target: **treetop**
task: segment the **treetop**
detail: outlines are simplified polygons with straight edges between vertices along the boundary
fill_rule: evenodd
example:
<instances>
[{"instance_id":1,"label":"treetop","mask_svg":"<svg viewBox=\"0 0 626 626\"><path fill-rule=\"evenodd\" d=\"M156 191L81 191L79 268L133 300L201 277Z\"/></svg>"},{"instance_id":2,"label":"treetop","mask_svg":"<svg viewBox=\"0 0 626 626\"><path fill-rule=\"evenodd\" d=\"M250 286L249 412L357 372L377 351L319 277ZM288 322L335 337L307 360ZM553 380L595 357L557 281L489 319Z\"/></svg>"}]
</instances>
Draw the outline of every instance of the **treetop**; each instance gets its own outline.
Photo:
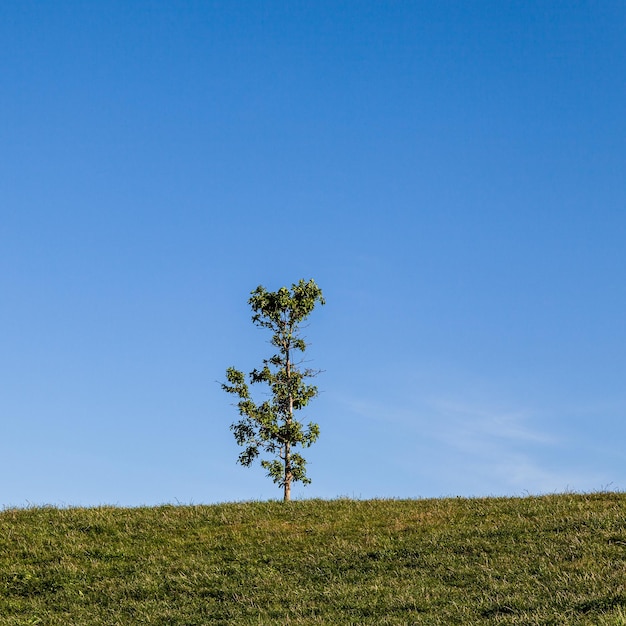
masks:
<instances>
[{"instance_id":1,"label":"treetop","mask_svg":"<svg viewBox=\"0 0 626 626\"><path fill-rule=\"evenodd\" d=\"M252 320L258 326L273 328L277 325L281 326L297 324L306 319L313 310L317 302L324 306L325 302L322 292L313 279L306 282L301 278L298 283L293 283L290 289L282 287L275 292L268 291L264 286L260 285L251 293L249 303L254 313Z\"/></svg>"}]
</instances>

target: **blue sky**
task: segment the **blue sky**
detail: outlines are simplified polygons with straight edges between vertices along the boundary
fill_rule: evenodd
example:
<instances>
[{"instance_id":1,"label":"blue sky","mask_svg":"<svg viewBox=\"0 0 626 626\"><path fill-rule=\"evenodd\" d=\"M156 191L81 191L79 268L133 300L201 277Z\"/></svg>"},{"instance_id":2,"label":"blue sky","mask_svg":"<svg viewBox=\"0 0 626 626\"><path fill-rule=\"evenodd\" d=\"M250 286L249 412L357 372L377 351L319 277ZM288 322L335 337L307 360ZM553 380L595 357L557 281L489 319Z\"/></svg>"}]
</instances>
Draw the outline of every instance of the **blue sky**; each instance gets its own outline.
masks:
<instances>
[{"instance_id":1,"label":"blue sky","mask_svg":"<svg viewBox=\"0 0 626 626\"><path fill-rule=\"evenodd\" d=\"M230 364L249 372L269 354L268 337L249 322L248 293L261 283L270 289L313 277L322 288L328 304L313 313L306 332L321 394L302 416L320 423L321 438L308 452L310 487L296 487L294 497L417 497L502 495L626 488L626 324L626 6L622 1L336 2L43 2L9 0L0 6L0 451L0 506L197 503L281 497L260 467L240 468L230 425L238 416L219 386Z\"/></svg>"}]
</instances>

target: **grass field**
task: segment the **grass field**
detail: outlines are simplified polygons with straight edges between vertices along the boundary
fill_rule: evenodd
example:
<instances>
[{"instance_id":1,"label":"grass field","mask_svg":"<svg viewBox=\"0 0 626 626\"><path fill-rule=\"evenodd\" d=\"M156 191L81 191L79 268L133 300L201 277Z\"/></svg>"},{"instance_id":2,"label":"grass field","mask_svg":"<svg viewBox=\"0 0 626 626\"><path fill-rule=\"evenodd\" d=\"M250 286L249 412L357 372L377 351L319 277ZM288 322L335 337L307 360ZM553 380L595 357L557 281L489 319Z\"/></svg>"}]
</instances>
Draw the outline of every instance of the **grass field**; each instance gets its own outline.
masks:
<instances>
[{"instance_id":1,"label":"grass field","mask_svg":"<svg viewBox=\"0 0 626 626\"><path fill-rule=\"evenodd\" d=\"M164 625L247 624L423 624L626 625L626 493L511 498L355 501L351 500L244 503L203 506L166 506L127 509L114 507L6 509L0 513L0 624L83 625L160 624Z\"/></svg>"}]
</instances>

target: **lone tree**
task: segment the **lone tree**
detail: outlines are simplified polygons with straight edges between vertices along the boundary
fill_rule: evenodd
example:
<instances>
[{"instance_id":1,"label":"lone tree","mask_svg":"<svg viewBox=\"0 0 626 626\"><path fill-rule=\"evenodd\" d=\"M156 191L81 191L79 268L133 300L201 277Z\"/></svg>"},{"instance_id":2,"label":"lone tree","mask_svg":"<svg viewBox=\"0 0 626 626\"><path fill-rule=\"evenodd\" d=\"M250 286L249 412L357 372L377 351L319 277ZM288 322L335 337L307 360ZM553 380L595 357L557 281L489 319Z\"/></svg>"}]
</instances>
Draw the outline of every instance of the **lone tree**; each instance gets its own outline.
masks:
<instances>
[{"instance_id":1,"label":"lone tree","mask_svg":"<svg viewBox=\"0 0 626 626\"><path fill-rule=\"evenodd\" d=\"M283 287L275 292L270 292L260 285L251 294L249 302L253 312L252 320L255 325L272 331L271 345L278 349L274 355L263 361L263 367L252 371L249 375L250 384L266 383L271 391L270 398L259 405L252 400L245 375L233 367L227 369L226 374L228 383L222 384L222 389L239 397L237 405L241 419L231 425L237 443L245 448L238 458L240 464L249 467L262 451L272 456L273 460L261 460L261 466L267 470L267 475L284 490L284 501L291 500L291 483L301 481L304 485L311 482L306 473L306 460L293 450L299 445L305 448L311 446L319 437L319 425L310 422L306 427L293 414L307 405L318 393L317 387L305 383L306 379L315 376L318 371L302 367L302 360L294 361L297 352L303 353L307 346L300 334L300 325L313 310L317 302L325 304L321 290L313 280L301 280L290 289Z\"/></svg>"}]
</instances>

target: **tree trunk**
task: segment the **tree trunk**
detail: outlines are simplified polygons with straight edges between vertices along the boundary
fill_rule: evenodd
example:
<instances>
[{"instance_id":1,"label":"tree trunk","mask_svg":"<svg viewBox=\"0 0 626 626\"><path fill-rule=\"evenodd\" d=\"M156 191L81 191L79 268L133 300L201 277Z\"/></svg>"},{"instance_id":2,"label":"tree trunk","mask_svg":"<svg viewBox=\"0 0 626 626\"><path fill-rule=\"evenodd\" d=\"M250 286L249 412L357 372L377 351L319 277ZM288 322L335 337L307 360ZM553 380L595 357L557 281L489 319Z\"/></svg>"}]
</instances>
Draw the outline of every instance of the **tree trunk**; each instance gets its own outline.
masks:
<instances>
[{"instance_id":1,"label":"tree trunk","mask_svg":"<svg viewBox=\"0 0 626 626\"><path fill-rule=\"evenodd\" d=\"M285 466L284 489L284 502L290 501L291 497L291 487L292 477L290 451L291 443L292 442L288 441L285 444ZM293 398L290 383L291 374L290 351L290 346L287 342L285 353L286 351L286 376L287 376L289 411L287 419L287 422L290 427L293 417Z\"/></svg>"},{"instance_id":2,"label":"tree trunk","mask_svg":"<svg viewBox=\"0 0 626 626\"><path fill-rule=\"evenodd\" d=\"M290 501L291 497L291 489L292 475L291 470L290 449L290 445L288 441L285 445L285 449L284 466L285 470L284 479L284 502Z\"/></svg>"}]
</instances>

